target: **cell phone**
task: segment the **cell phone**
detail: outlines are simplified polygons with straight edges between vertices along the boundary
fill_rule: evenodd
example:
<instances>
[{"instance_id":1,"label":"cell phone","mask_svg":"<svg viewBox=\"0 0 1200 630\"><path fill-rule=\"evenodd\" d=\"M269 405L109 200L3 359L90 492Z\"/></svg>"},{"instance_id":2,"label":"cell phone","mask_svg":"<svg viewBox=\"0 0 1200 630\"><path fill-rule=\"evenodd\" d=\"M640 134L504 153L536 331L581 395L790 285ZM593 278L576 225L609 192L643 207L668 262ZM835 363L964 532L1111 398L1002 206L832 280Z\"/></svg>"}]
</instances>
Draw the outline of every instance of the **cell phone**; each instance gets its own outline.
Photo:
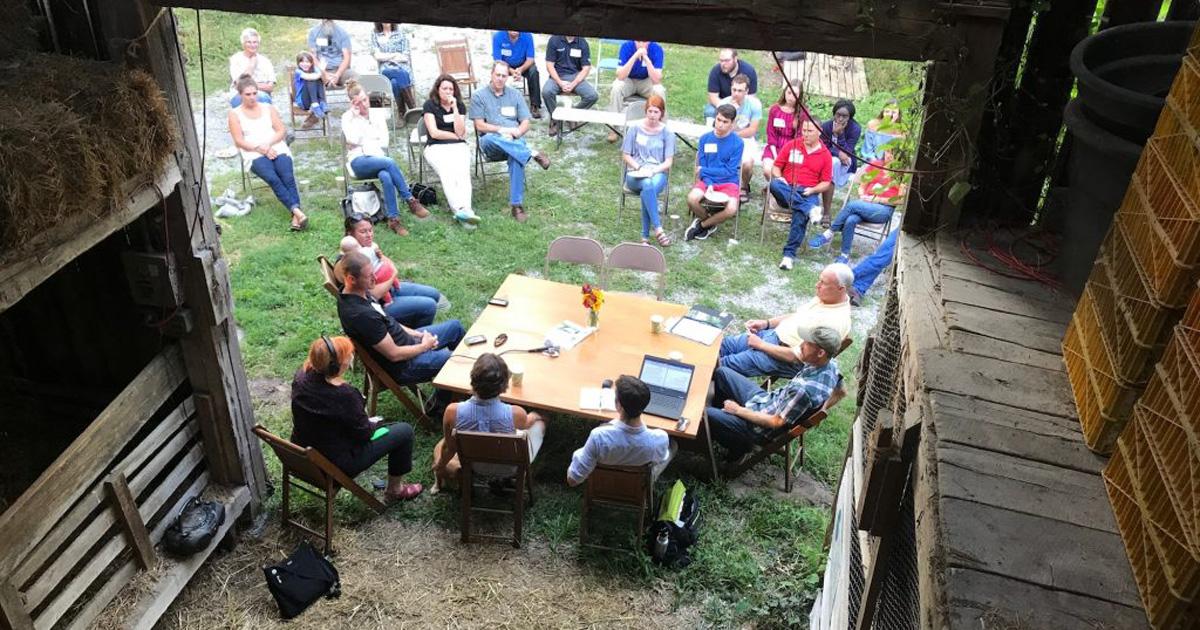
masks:
<instances>
[{"instance_id":1,"label":"cell phone","mask_svg":"<svg viewBox=\"0 0 1200 630\"><path fill-rule=\"evenodd\" d=\"M500 307L507 307L509 303L508 299L500 298L492 298L487 302L491 305L494 305Z\"/></svg>"},{"instance_id":2,"label":"cell phone","mask_svg":"<svg viewBox=\"0 0 1200 630\"><path fill-rule=\"evenodd\" d=\"M483 343L486 341L486 337L483 335L473 335L465 338L464 342L469 346L471 346Z\"/></svg>"}]
</instances>

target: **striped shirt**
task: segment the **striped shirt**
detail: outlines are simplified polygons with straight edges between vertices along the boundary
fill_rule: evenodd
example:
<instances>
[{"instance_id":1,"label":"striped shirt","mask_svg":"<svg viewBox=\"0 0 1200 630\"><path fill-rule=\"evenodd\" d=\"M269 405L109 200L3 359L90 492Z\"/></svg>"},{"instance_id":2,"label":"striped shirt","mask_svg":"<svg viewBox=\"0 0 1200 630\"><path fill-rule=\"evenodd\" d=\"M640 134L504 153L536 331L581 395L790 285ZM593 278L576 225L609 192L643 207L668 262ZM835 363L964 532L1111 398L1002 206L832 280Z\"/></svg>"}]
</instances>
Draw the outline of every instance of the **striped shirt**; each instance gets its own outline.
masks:
<instances>
[{"instance_id":1,"label":"striped shirt","mask_svg":"<svg viewBox=\"0 0 1200 630\"><path fill-rule=\"evenodd\" d=\"M835 360L830 360L825 366L816 366L805 364L797 374L788 383L771 391L760 392L748 400L745 405L748 409L770 415L783 417L787 427L795 426L827 401L839 381L838 368ZM767 437L776 430L754 424L751 429L763 437Z\"/></svg>"}]
</instances>

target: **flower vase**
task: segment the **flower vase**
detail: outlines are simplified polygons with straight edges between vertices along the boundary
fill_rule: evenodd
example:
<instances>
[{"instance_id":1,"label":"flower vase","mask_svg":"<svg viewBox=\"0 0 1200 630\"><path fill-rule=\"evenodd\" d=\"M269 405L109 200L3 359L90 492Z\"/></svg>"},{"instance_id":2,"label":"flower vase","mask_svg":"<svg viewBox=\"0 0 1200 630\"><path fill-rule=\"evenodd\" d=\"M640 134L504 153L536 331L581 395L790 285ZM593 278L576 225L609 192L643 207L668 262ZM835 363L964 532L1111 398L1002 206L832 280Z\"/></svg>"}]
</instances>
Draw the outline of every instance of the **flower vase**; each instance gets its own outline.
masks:
<instances>
[{"instance_id":1,"label":"flower vase","mask_svg":"<svg viewBox=\"0 0 1200 630\"><path fill-rule=\"evenodd\" d=\"M597 310L588 309L588 325L593 328L598 328L599 324L599 314Z\"/></svg>"}]
</instances>

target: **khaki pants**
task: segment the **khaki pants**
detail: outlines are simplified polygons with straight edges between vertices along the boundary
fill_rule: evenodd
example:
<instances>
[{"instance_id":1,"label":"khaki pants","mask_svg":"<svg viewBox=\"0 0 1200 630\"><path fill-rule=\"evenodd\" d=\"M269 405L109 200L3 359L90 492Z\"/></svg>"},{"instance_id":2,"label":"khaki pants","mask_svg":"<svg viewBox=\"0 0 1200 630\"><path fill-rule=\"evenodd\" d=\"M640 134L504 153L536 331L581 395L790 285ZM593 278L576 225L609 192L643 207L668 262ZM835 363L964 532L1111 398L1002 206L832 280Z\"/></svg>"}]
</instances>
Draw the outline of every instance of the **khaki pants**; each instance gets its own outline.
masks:
<instances>
[{"instance_id":1,"label":"khaki pants","mask_svg":"<svg viewBox=\"0 0 1200 630\"><path fill-rule=\"evenodd\" d=\"M619 112L624 111L624 102L626 98L637 95L647 99L652 94L657 94L665 100L666 96L665 88L660 84L655 84L649 79L640 79L614 80L610 94L610 111Z\"/></svg>"}]
</instances>

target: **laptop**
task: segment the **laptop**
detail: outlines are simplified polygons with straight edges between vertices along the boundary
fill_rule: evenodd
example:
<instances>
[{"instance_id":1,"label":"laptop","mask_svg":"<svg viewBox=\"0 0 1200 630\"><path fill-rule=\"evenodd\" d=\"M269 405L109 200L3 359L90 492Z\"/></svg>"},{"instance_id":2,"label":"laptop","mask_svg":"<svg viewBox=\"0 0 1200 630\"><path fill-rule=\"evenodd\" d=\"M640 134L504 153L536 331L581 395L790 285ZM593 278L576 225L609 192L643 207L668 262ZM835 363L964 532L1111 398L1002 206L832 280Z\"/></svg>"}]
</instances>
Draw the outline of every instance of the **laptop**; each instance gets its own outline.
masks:
<instances>
[{"instance_id":1,"label":"laptop","mask_svg":"<svg viewBox=\"0 0 1200 630\"><path fill-rule=\"evenodd\" d=\"M677 421L682 414L694 372L695 366L678 362L663 358L645 355L639 376L641 380L647 384L651 392L650 403L643 412Z\"/></svg>"}]
</instances>

